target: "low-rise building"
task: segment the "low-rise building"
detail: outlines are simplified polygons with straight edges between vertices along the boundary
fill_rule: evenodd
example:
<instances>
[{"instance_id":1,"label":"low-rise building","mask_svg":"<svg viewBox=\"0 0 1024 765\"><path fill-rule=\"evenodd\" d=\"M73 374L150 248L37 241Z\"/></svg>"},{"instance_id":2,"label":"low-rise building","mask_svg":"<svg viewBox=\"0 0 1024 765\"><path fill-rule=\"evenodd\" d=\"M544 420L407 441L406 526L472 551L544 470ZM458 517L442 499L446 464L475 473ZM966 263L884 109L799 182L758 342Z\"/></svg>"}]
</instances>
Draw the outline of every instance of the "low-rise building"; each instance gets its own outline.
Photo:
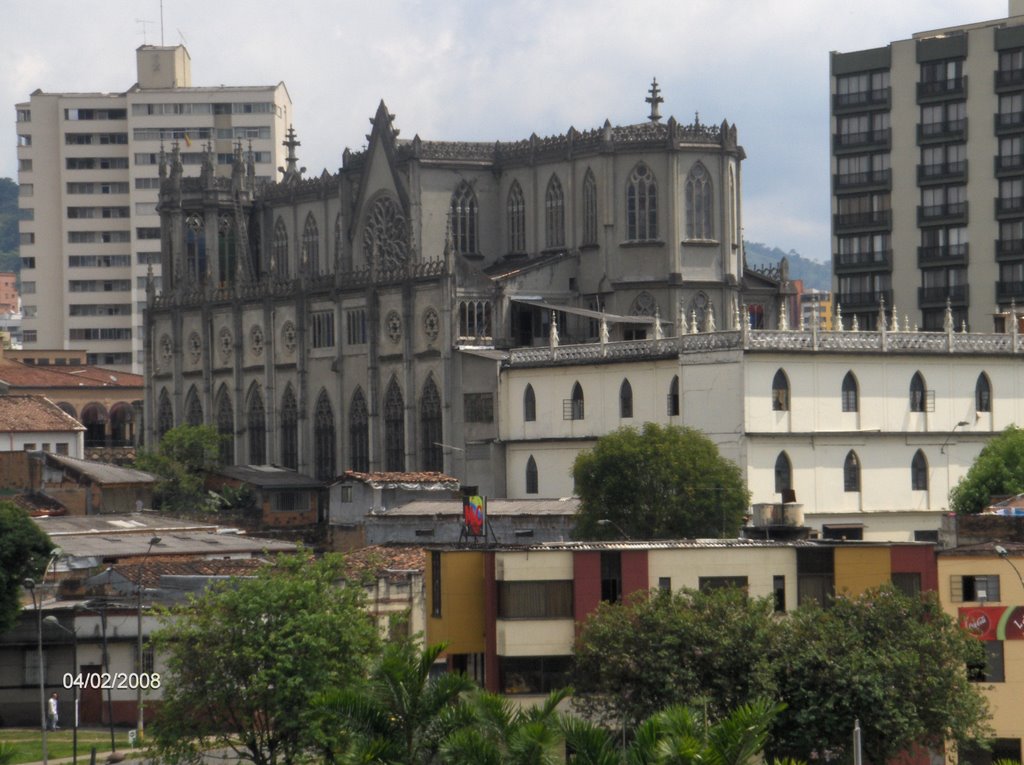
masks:
<instances>
[{"instance_id":1,"label":"low-rise building","mask_svg":"<svg viewBox=\"0 0 1024 765\"><path fill-rule=\"evenodd\" d=\"M86 428L55 404L44 396L11 394L0 394L0 452L33 451L42 450L79 458L84 456L84 435Z\"/></svg>"},{"instance_id":2,"label":"low-rise building","mask_svg":"<svg viewBox=\"0 0 1024 765\"><path fill-rule=\"evenodd\" d=\"M446 642L450 667L469 672L490 691L530 696L544 694L563 683L570 664L578 625L604 601L614 602L639 591L655 589L701 589L732 585L744 588L753 597L772 597L781 613L808 599L823 602L838 594L854 595L889 582L908 592L937 590L933 545L926 543L835 543L804 541L782 542L736 539L710 539L677 541L569 542L519 547L437 548L427 551L427 643Z\"/></svg>"}]
</instances>

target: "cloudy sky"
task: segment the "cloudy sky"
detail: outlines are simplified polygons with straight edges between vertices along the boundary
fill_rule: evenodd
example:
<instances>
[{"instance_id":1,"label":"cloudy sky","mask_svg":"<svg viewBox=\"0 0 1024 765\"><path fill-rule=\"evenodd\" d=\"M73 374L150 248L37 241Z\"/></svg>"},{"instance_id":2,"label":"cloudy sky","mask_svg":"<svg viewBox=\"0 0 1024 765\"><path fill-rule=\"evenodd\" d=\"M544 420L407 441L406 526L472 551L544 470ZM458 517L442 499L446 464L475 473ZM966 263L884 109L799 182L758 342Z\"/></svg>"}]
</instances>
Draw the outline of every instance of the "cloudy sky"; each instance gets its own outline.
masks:
<instances>
[{"instance_id":1,"label":"cloudy sky","mask_svg":"<svg viewBox=\"0 0 1024 765\"><path fill-rule=\"evenodd\" d=\"M829 155L828 80L829 52L877 47L920 31L1006 16L1007 0L524 0L428 0L353 2L346 0L163 0L163 43L185 43L191 56L193 85L263 85L284 81L293 100L301 163L312 172L338 169L344 147L360 148L379 99L384 98L403 137L455 140L513 140L599 126L607 118L617 125L642 121L649 110L643 99L653 75L663 88L662 114L689 123L697 111L703 123L735 122L748 158L743 167L745 237L825 261L829 252ZM5 24L0 93L11 112L4 123L0 177L16 177L14 105L35 90L123 92L135 82L134 48L144 43L161 44L160 0L18 0L3 5Z\"/></svg>"}]
</instances>

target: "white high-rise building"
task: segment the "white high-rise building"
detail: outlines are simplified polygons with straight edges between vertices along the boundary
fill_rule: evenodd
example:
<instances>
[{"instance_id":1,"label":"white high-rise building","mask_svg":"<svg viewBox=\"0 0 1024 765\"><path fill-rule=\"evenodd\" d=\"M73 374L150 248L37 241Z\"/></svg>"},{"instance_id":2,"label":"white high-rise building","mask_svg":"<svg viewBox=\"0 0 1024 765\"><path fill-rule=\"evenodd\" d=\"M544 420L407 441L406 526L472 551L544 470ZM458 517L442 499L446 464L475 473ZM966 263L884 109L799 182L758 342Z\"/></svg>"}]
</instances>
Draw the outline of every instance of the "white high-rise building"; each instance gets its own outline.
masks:
<instances>
[{"instance_id":1,"label":"white high-rise building","mask_svg":"<svg viewBox=\"0 0 1024 765\"><path fill-rule=\"evenodd\" d=\"M192 87L189 55L184 46L143 46L137 49L138 82L124 93L32 93L29 101L17 105L20 205L24 218L20 224L25 346L87 350L89 363L141 372L143 364L143 314L148 267L160 278L160 220L157 212L159 155L178 144L185 175L198 175L208 146L215 157L215 174L229 177L237 144L255 161L256 182L272 180L286 157L281 143L292 120L291 101L285 85Z\"/></svg>"}]
</instances>

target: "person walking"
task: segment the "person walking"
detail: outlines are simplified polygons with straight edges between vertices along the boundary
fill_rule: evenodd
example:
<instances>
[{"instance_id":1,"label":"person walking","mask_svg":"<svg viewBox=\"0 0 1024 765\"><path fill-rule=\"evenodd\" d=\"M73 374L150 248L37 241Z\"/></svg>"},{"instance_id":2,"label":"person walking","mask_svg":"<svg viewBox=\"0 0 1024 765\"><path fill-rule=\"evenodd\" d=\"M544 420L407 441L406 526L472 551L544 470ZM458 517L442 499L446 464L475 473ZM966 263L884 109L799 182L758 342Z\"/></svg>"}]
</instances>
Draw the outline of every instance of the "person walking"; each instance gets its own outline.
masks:
<instances>
[{"instance_id":1,"label":"person walking","mask_svg":"<svg viewBox=\"0 0 1024 765\"><path fill-rule=\"evenodd\" d=\"M48 700L47 711L47 716L50 730L59 730L58 719L58 695L55 691Z\"/></svg>"}]
</instances>

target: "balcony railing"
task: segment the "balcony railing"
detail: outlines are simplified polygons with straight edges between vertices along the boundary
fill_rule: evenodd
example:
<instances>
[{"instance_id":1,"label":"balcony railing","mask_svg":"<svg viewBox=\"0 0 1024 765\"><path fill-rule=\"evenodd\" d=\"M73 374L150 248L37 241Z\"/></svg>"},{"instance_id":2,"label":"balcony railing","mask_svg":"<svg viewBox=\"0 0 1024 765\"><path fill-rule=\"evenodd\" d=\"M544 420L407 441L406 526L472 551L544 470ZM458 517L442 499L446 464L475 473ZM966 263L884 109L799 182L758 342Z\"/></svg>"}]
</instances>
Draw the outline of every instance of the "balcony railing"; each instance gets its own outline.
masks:
<instances>
[{"instance_id":1,"label":"balcony railing","mask_svg":"<svg viewBox=\"0 0 1024 765\"><path fill-rule=\"evenodd\" d=\"M994 158L994 168L996 173L1008 171L1019 171L1024 170L1024 155L1018 154L1013 154L1009 155L999 155Z\"/></svg>"},{"instance_id":2,"label":"balcony railing","mask_svg":"<svg viewBox=\"0 0 1024 765\"><path fill-rule=\"evenodd\" d=\"M888 228L891 224L891 210L879 210L877 211L869 211L849 213L839 213L834 216L835 229L868 228Z\"/></svg>"},{"instance_id":3,"label":"balcony railing","mask_svg":"<svg viewBox=\"0 0 1024 765\"><path fill-rule=\"evenodd\" d=\"M924 307L930 305L944 305L948 299L953 304L965 304L968 300L968 285L956 285L954 286L919 287L918 292L919 306Z\"/></svg>"},{"instance_id":4,"label":"balcony railing","mask_svg":"<svg viewBox=\"0 0 1024 765\"><path fill-rule=\"evenodd\" d=\"M861 270L891 270L892 254L892 250L852 253L835 253L834 261L836 269Z\"/></svg>"},{"instance_id":5,"label":"balcony railing","mask_svg":"<svg viewBox=\"0 0 1024 765\"><path fill-rule=\"evenodd\" d=\"M888 148L891 142L891 128L881 128L866 131L849 133L838 133L834 134L835 147L853 147L876 146L880 148Z\"/></svg>"},{"instance_id":6,"label":"balcony railing","mask_svg":"<svg viewBox=\"0 0 1024 765\"><path fill-rule=\"evenodd\" d=\"M966 202L956 202L934 205L922 205L918 207L918 222L936 222L949 219L966 219L968 206Z\"/></svg>"},{"instance_id":7,"label":"balcony railing","mask_svg":"<svg viewBox=\"0 0 1024 765\"><path fill-rule=\"evenodd\" d=\"M994 116L996 132L1012 129L1018 129L1024 125L1024 112L1019 111L1017 112L996 113Z\"/></svg>"},{"instance_id":8,"label":"balcony railing","mask_svg":"<svg viewBox=\"0 0 1024 765\"><path fill-rule=\"evenodd\" d=\"M1001 300L1006 299L1019 299L1024 298L1024 281L1003 281L1001 280L996 282L996 289L997 299Z\"/></svg>"},{"instance_id":9,"label":"balcony railing","mask_svg":"<svg viewBox=\"0 0 1024 765\"><path fill-rule=\"evenodd\" d=\"M1004 214L1024 214L1024 196L1019 197L997 197L995 200L996 212Z\"/></svg>"},{"instance_id":10,"label":"balcony railing","mask_svg":"<svg viewBox=\"0 0 1024 765\"><path fill-rule=\"evenodd\" d=\"M967 81L966 75L942 80L923 82L917 83L917 95L918 99L928 99L955 96L961 97L966 93Z\"/></svg>"},{"instance_id":11,"label":"balcony railing","mask_svg":"<svg viewBox=\"0 0 1024 765\"><path fill-rule=\"evenodd\" d=\"M923 165L918 165L917 172L918 180L923 182L932 181L946 181L961 178L965 176L967 172L967 160L957 161Z\"/></svg>"},{"instance_id":12,"label":"balcony railing","mask_svg":"<svg viewBox=\"0 0 1024 765\"><path fill-rule=\"evenodd\" d=\"M1000 239L995 241L996 255L996 260L1012 260L1024 258L1024 239Z\"/></svg>"},{"instance_id":13,"label":"balcony railing","mask_svg":"<svg viewBox=\"0 0 1024 765\"><path fill-rule=\"evenodd\" d=\"M1009 69L1005 70L997 70L994 74L994 84L996 88L1012 86L1024 86L1024 69Z\"/></svg>"},{"instance_id":14,"label":"balcony railing","mask_svg":"<svg viewBox=\"0 0 1024 765\"><path fill-rule=\"evenodd\" d=\"M860 187L877 186L887 186L891 184L891 170L885 169L858 173L836 174L834 177L834 185L837 190L840 189L847 190Z\"/></svg>"},{"instance_id":15,"label":"balcony railing","mask_svg":"<svg viewBox=\"0 0 1024 765\"><path fill-rule=\"evenodd\" d=\"M918 246L918 260L919 266L942 264L959 264L967 265L969 246L966 242L961 244L930 246Z\"/></svg>"},{"instance_id":16,"label":"balcony railing","mask_svg":"<svg viewBox=\"0 0 1024 765\"><path fill-rule=\"evenodd\" d=\"M888 107L891 102L891 87L833 95L833 104L835 109L862 106L871 106Z\"/></svg>"},{"instance_id":17,"label":"balcony railing","mask_svg":"<svg viewBox=\"0 0 1024 765\"><path fill-rule=\"evenodd\" d=\"M924 142L931 141L966 140L967 132L967 119L963 119L946 121L934 123L918 124L917 129L918 140Z\"/></svg>"},{"instance_id":18,"label":"balcony railing","mask_svg":"<svg viewBox=\"0 0 1024 765\"><path fill-rule=\"evenodd\" d=\"M854 292L843 292L839 293L838 302L845 308L880 306L879 305L884 298L886 304L891 305L892 301L892 290L872 290L874 291Z\"/></svg>"}]
</instances>

